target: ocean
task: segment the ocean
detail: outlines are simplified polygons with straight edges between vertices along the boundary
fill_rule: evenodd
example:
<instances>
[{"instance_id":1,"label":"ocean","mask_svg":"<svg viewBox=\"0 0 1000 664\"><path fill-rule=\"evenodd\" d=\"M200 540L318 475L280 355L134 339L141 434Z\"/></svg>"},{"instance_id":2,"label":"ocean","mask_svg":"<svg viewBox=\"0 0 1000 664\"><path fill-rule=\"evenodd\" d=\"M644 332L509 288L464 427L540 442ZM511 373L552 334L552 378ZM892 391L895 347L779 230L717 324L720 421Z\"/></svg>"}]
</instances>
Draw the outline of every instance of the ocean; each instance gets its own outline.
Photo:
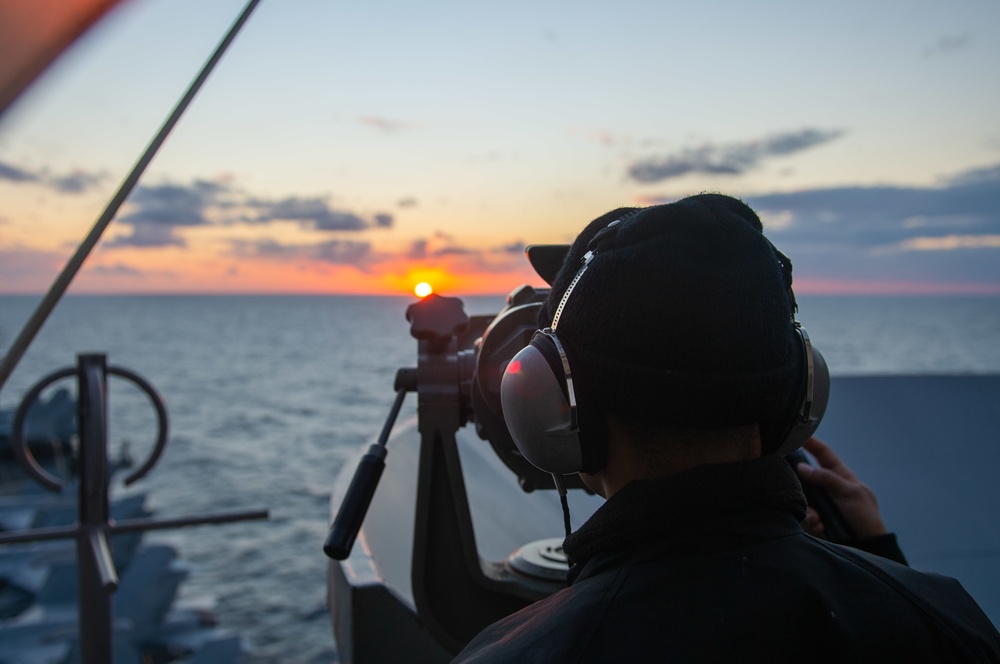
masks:
<instances>
[{"instance_id":1,"label":"ocean","mask_svg":"<svg viewBox=\"0 0 1000 664\"><path fill-rule=\"evenodd\" d=\"M111 365L128 368L148 379L164 397L170 413L170 440L161 461L146 478L129 488L115 487L115 495L143 492L159 518L268 507L270 520L147 533L146 540L174 543L191 572L180 593L183 600L212 599L221 626L244 636L258 662L335 662L336 651L325 603L326 558L320 550L328 528L330 487L344 464L378 435L393 400L393 379L399 366L416 366L416 342L409 335L404 310L413 297L278 296L69 296L62 301L0 394L0 408L12 409L37 380L57 369L74 365L77 353L103 352ZM800 318L835 375L912 374L1000 374L1000 297L895 297L799 296ZM113 378L110 389L111 451L117 452L125 440L136 460L144 459L153 439L153 411L131 386ZM0 296L0 349L6 350L41 298L27 296ZM503 297L465 298L469 314L495 313L503 305ZM415 412L416 396L410 395L401 417Z\"/></svg>"}]
</instances>

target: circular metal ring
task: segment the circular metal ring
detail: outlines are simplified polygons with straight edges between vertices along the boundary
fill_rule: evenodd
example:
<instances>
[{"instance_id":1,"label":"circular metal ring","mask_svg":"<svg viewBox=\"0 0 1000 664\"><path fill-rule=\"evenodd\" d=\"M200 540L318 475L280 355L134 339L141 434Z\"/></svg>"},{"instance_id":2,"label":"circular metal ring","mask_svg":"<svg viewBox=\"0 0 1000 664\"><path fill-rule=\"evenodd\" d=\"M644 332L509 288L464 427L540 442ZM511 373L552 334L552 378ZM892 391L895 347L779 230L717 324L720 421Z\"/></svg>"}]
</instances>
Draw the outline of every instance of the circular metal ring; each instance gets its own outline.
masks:
<instances>
[{"instance_id":1,"label":"circular metal ring","mask_svg":"<svg viewBox=\"0 0 1000 664\"><path fill-rule=\"evenodd\" d=\"M76 375L79 371L74 366L56 371L40 381L27 393L19 406L12 424L11 437L11 448L21 467L28 475L45 488L54 492L61 492L67 484L43 468L35 458L23 437L24 423L31 405L37 400L42 391L56 381ZM125 486L130 485L145 476L157 463L165 448L168 435L168 417L165 405L161 397L148 381L128 369L108 366L106 370L107 374L121 377L132 382L147 395L156 411L158 426L156 442L150 456L136 471L128 475L124 480Z\"/></svg>"},{"instance_id":2,"label":"circular metal ring","mask_svg":"<svg viewBox=\"0 0 1000 664\"><path fill-rule=\"evenodd\" d=\"M77 368L69 367L57 371L45 377L26 394L16 412L11 431L11 448L18 462L26 473L45 488L54 492L61 492L65 486L64 482L44 469L35 458L23 437L23 425L30 407L44 389L58 380L73 376L77 373Z\"/></svg>"},{"instance_id":3,"label":"circular metal ring","mask_svg":"<svg viewBox=\"0 0 1000 664\"><path fill-rule=\"evenodd\" d=\"M109 366L106 371L110 375L115 375L129 380L146 393L157 414L158 429L156 441L154 448L148 459L139 468L124 479L124 484L128 486L142 478L156 465L166 446L168 434L168 417L165 405L162 398L149 382L134 372L120 367Z\"/></svg>"}]
</instances>

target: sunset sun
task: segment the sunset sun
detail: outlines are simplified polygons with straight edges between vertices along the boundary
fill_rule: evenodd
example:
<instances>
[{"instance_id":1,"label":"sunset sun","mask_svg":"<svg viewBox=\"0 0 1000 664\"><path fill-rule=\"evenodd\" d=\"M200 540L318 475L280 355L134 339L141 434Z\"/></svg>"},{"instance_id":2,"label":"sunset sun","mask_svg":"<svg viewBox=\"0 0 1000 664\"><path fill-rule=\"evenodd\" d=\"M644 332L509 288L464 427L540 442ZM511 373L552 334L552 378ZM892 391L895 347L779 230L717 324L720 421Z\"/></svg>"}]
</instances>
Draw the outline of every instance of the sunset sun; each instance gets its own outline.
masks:
<instances>
[{"instance_id":1,"label":"sunset sun","mask_svg":"<svg viewBox=\"0 0 1000 664\"><path fill-rule=\"evenodd\" d=\"M420 282L415 286L414 291L417 296L422 298L425 297L433 292L433 288L429 283L425 282Z\"/></svg>"}]
</instances>

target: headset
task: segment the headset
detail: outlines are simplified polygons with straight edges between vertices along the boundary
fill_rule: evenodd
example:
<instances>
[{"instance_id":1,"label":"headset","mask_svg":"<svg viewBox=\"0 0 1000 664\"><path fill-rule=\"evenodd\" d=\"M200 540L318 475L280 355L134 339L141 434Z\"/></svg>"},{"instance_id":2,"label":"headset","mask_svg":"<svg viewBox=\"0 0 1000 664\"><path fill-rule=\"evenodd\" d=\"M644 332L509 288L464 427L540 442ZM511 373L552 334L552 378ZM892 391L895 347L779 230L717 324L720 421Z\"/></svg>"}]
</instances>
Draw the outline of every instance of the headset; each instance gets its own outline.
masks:
<instances>
[{"instance_id":1,"label":"headset","mask_svg":"<svg viewBox=\"0 0 1000 664\"><path fill-rule=\"evenodd\" d=\"M613 228L626 222L642 210L634 210L612 222L593 237L573 279L567 287L548 327L536 331L527 346L516 354L505 367L501 383L501 402L505 420L512 438L522 455L536 467L552 474L558 489L562 483L560 476L580 472L597 472L607 461L607 437L602 414L587 411L586 385L574 380L569 354L556 332L566 304L588 270L592 268ZM789 455L801 446L817 429L827 408L830 382L828 367L821 353L813 346L805 329L797 321L793 321L802 358L798 391L786 411L772 420L759 423L764 454ZM789 293L793 316L798 309L791 287L791 261L768 241L780 267ZM580 394L584 394L584 409L580 405Z\"/></svg>"}]
</instances>

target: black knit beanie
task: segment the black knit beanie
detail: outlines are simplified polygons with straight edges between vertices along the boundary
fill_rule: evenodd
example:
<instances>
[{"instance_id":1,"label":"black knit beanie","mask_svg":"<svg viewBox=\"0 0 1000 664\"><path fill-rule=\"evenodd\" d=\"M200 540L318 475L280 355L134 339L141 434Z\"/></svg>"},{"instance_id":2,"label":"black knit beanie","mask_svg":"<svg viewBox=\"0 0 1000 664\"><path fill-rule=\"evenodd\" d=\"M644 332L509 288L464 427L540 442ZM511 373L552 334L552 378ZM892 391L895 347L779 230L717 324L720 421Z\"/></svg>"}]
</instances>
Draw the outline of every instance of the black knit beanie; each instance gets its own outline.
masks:
<instances>
[{"instance_id":1,"label":"black knit beanie","mask_svg":"<svg viewBox=\"0 0 1000 664\"><path fill-rule=\"evenodd\" d=\"M684 428L718 428L764 422L782 417L794 399L800 374L801 351L794 329L790 263L785 271L772 245L763 237L761 220L744 202L723 195L705 194L663 205L613 210L590 223L571 246L540 316L540 325L546 328L588 250L596 254L567 301L556 331L568 354L576 383L583 386L579 407L592 415L609 411L625 419L657 426Z\"/></svg>"}]
</instances>

